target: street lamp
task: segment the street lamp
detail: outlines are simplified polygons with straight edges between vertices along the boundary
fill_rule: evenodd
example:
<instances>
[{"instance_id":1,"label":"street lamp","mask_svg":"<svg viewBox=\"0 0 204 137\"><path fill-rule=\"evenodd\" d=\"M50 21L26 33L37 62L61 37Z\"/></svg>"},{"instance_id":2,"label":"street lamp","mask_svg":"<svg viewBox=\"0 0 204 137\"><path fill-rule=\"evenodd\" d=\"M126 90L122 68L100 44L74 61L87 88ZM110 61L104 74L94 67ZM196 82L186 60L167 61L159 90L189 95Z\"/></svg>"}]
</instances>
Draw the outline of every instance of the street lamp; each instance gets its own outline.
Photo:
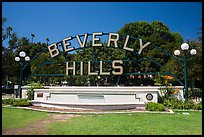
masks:
<instances>
[{"instance_id":1,"label":"street lamp","mask_svg":"<svg viewBox=\"0 0 204 137\"><path fill-rule=\"evenodd\" d=\"M19 83L19 89L20 93L19 91L20 95L20 98L22 98L22 87L21 89L22 83L22 74L24 67L23 69L24 65L25 60L26 61L30 61L30 57L25 55L27 54L23 51L22 50L19 54L20 57L15 57L15 61L19 62L20 66L20 70ZM24 61L23 59L24 57Z\"/></svg>"},{"instance_id":2,"label":"street lamp","mask_svg":"<svg viewBox=\"0 0 204 137\"><path fill-rule=\"evenodd\" d=\"M188 80L187 65L187 59L186 55L188 48L189 50L189 45L187 43L183 43L181 46L181 48L184 52L183 60L184 62L184 75L185 85L184 89L185 93L185 98L187 102L188 99ZM198 52L194 49L192 49L190 52L191 55L194 55ZM180 55L180 51L179 50L175 50L174 53L176 56Z\"/></svg>"}]
</instances>

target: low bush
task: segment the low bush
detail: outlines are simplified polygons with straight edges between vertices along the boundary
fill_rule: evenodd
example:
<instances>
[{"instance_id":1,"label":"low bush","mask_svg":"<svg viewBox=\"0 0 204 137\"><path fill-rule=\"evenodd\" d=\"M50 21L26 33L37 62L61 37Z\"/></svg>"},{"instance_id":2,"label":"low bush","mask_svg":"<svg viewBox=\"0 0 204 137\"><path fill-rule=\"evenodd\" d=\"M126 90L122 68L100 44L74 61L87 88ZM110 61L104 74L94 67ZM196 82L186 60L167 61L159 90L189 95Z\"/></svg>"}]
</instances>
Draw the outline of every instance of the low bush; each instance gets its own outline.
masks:
<instances>
[{"instance_id":1,"label":"low bush","mask_svg":"<svg viewBox=\"0 0 204 137\"><path fill-rule=\"evenodd\" d=\"M202 103L197 104L192 100L184 101L176 99L166 99L163 103L164 106L171 109L189 109L202 110Z\"/></svg>"},{"instance_id":2,"label":"low bush","mask_svg":"<svg viewBox=\"0 0 204 137\"><path fill-rule=\"evenodd\" d=\"M202 110L202 102L201 102L197 104L196 104L194 109L197 110Z\"/></svg>"},{"instance_id":3,"label":"low bush","mask_svg":"<svg viewBox=\"0 0 204 137\"><path fill-rule=\"evenodd\" d=\"M17 106L24 107L22 106L27 106L31 105L29 101L27 100L29 99L2 99L2 104L5 105Z\"/></svg>"},{"instance_id":4,"label":"low bush","mask_svg":"<svg viewBox=\"0 0 204 137\"><path fill-rule=\"evenodd\" d=\"M2 99L2 104L7 105L12 105L14 101L14 99Z\"/></svg>"},{"instance_id":5,"label":"low bush","mask_svg":"<svg viewBox=\"0 0 204 137\"><path fill-rule=\"evenodd\" d=\"M34 98L34 89L41 89L42 88L42 84L38 83L32 83L27 85L32 87L30 88L29 88L27 92L28 100L33 100Z\"/></svg>"},{"instance_id":6,"label":"low bush","mask_svg":"<svg viewBox=\"0 0 204 137\"><path fill-rule=\"evenodd\" d=\"M183 101L182 100L174 99L166 99L163 103L164 106L169 108L172 109L182 109L183 107Z\"/></svg>"},{"instance_id":7,"label":"low bush","mask_svg":"<svg viewBox=\"0 0 204 137\"><path fill-rule=\"evenodd\" d=\"M163 104L152 102L148 102L145 107L146 107L147 110L152 111L165 111L165 106Z\"/></svg>"}]
</instances>

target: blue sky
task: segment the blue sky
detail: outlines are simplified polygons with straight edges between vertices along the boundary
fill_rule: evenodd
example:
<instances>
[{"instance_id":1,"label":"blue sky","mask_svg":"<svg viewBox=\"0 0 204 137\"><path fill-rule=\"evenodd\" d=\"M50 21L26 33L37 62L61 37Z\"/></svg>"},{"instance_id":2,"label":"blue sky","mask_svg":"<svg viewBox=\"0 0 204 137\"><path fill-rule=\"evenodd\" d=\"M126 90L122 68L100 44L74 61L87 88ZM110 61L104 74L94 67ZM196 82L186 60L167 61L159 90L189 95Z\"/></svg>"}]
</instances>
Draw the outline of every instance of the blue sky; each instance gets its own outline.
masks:
<instances>
[{"instance_id":1,"label":"blue sky","mask_svg":"<svg viewBox=\"0 0 204 137\"><path fill-rule=\"evenodd\" d=\"M31 33L35 34L34 42L46 42L47 36L50 40L50 43L55 43L60 41L64 38L78 34L82 34L96 32L117 32L121 28L127 23L135 22L140 21L144 21L151 22L157 19L167 25L172 32L177 32L181 34L185 41L187 38L191 40L196 39L199 35L196 33L202 30L198 29L202 26L202 6L201 2L2 2L2 16L7 18L8 20L4 25L5 28L9 26L13 27L13 31L17 33L19 37L27 37L31 40Z\"/></svg>"}]
</instances>

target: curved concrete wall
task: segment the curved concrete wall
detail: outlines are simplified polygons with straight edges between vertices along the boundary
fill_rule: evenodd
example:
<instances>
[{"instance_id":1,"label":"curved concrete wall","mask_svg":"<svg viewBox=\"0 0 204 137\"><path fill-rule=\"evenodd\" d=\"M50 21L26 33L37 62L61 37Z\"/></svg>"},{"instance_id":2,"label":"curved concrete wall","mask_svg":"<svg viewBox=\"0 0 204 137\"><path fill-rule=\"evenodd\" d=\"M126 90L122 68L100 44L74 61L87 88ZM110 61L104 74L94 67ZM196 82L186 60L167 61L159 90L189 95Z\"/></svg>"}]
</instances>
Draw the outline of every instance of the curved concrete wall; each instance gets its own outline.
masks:
<instances>
[{"instance_id":1,"label":"curved concrete wall","mask_svg":"<svg viewBox=\"0 0 204 137\"><path fill-rule=\"evenodd\" d=\"M79 108L97 109L95 108L102 109L120 109L118 108L124 109L140 107L144 108L145 104L146 103L150 101L153 102L158 102L158 94L161 95L161 92L160 92L162 88L158 86L128 87L86 87L73 86L69 87L44 87L44 89L35 89L34 98L32 102L33 105L40 106L48 107L69 108L74 108L81 109ZM177 88L181 91L183 91L183 86L177 86L173 88ZM163 90L165 89L164 87Z\"/></svg>"}]
</instances>

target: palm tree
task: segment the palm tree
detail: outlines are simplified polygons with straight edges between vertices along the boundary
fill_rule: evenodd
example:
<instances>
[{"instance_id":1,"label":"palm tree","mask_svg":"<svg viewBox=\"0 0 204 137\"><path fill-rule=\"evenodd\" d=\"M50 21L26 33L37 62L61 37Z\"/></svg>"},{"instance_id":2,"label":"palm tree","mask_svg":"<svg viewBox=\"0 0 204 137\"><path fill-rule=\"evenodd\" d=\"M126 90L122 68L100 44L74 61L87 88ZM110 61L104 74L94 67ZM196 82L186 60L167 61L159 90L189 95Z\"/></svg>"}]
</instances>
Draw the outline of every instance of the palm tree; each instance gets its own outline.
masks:
<instances>
[{"instance_id":1,"label":"palm tree","mask_svg":"<svg viewBox=\"0 0 204 137\"><path fill-rule=\"evenodd\" d=\"M33 42L33 38L36 36L33 34L31 34L32 38L32 44Z\"/></svg>"},{"instance_id":2,"label":"palm tree","mask_svg":"<svg viewBox=\"0 0 204 137\"><path fill-rule=\"evenodd\" d=\"M4 24L7 20L7 18L2 17L2 24Z\"/></svg>"},{"instance_id":3,"label":"palm tree","mask_svg":"<svg viewBox=\"0 0 204 137\"><path fill-rule=\"evenodd\" d=\"M47 45L48 45L49 39L50 38L46 38Z\"/></svg>"},{"instance_id":4,"label":"palm tree","mask_svg":"<svg viewBox=\"0 0 204 137\"><path fill-rule=\"evenodd\" d=\"M19 43L19 39L16 32L14 32L10 35L7 35L10 37L8 42L9 44L9 49L12 49L10 50L17 48L17 47Z\"/></svg>"},{"instance_id":5,"label":"palm tree","mask_svg":"<svg viewBox=\"0 0 204 137\"><path fill-rule=\"evenodd\" d=\"M4 30L3 26L4 24L7 20L7 18L2 17L2 40L3 42L6 38L7 37L5 33L4 35Z\"/></svg>"},{"instance_id":6,"label":"palm tree","mask_svg":"<svg viewBox=\"0 0 204 137\"><path fill-rule=\"evenodd\" d=\"M26 37L24 37L20 39L22 45L29 45L29 43L30 43L28 38Z\"/></svg>"},{"instance_id":7,"label":"palm tree","mask_svg":"<svg viewBox=\"0 0 204 137\"><path fill-rule=\"evenodd\" d=\"M11 31L13 30L12 27L10 27L10 26L6 28L6 36L7 34L9 41L11 37Z\"/></svg>"}]
</instances>

